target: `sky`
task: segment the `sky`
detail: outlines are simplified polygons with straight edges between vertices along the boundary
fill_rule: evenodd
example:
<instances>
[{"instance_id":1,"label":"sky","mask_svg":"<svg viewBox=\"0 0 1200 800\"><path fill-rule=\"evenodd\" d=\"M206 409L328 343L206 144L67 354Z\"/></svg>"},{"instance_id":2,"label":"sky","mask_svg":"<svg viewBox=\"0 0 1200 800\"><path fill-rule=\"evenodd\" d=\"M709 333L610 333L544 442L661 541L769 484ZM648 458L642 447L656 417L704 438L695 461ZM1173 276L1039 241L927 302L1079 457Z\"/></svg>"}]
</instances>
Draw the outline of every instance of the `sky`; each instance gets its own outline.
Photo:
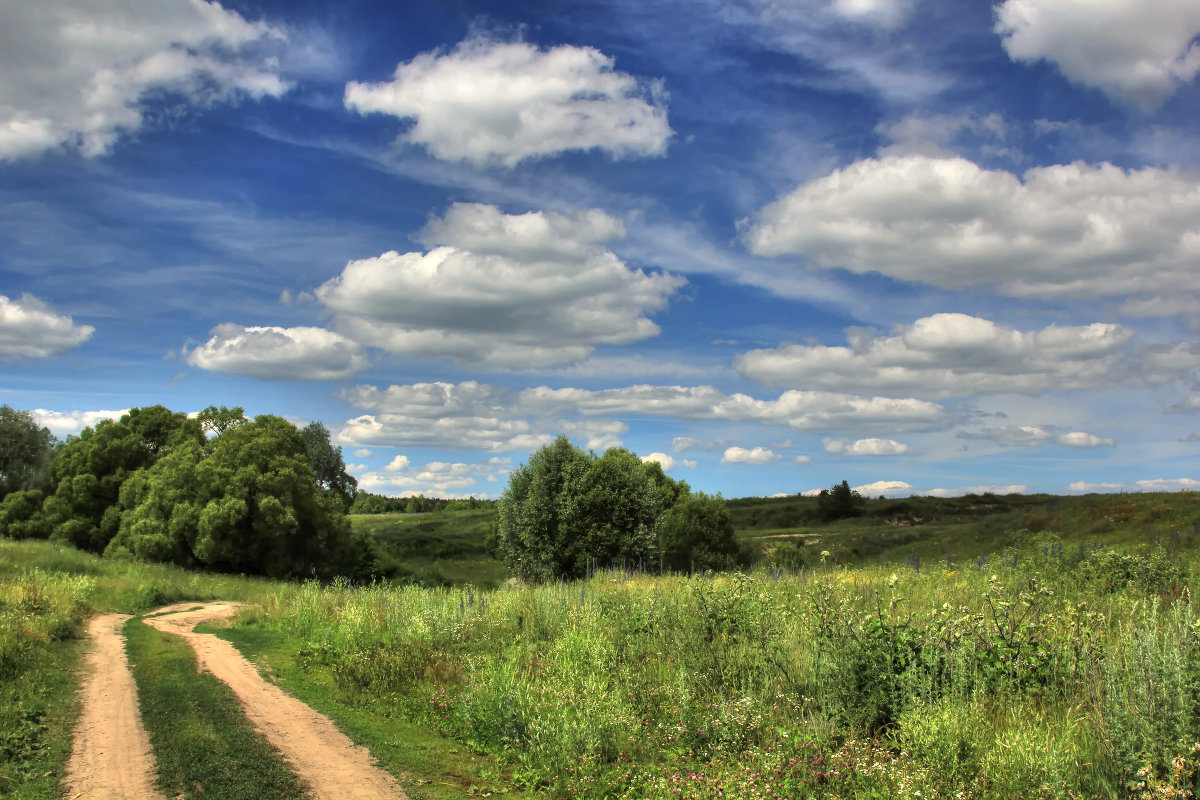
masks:
<instances>
[{"instance_id":1,"label":"sky","mask_svg":"<svg viewBox=\"0 0 1200 800\"><path fill-rule=\"evenodd\" d=\"M0 398L65 437L132 407L160 404L189 413L217 404L328 426L361 488L388 495L498 497L510 471L559 433L595 452L623 445L698 489L733 497L811 492L844 480L867 495L1200 490L1200 5L1193 0L660 0L406 1L0 0Z\"/></svg>"}]
</instances>

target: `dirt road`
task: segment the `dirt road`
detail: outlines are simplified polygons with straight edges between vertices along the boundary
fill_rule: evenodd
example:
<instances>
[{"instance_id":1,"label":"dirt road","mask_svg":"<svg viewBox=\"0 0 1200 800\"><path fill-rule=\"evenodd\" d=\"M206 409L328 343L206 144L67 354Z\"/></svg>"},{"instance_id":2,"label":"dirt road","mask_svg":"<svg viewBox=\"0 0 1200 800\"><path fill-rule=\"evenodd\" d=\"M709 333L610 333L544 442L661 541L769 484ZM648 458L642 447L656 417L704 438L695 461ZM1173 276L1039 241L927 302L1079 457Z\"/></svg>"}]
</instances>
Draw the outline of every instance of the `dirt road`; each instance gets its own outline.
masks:
<instances>
[{"instance_id":1,"label":"dirt road","mask_svg":"<svg viewBox=\"0 0 1200 800\"><path fill-rule=\"evenodd\" d=\"M210 634L197 634L192 629L200 623L228 618L236 613L237 603L182 603L161 609L144 621L157 629L183 637L195 651L200 665L231 687L252 723L280 753L299 777L310 785L317 800L408 800L392 776L376 766L367 749L356 746L325 717L265 681L231 644ZM89 674L82 689L83 710L76 731L66 782L70 800L162 800L152 787L156 771L149 742L138 712L136 687L127 663L121 627L130 616L105 615L93 619L87 628L94 645L88 657Z\"/></svg>"},{"instance_id":2,"label":"dirt road","mask_svg":"<svg viewBox=\"0 0 1200 800\"><path fill-rule=\"evenodd\" d=\"M87 657L88 674L81 691L82 712L74 735L72 754L67 769L66 782L71 800L161 800L153 785L156 769L148 738L139 714L135 682L129 670L121 628L130 616L110 614L93 618L87 628L93 646Z\"/></svg>"},{"instance_id":3,"label":"dirt road","mask_svg":"<svg viewBox=\"0 0 1200 800\"><path fill-rule=\"evenodd\" d=\"M281 754L300 778L309 784L316 800L406 800L406 795L391 775L377 767L367 749L355 745L333 725L330 720L264 680L231 644L211 634L194 633L193 628L202 623L231 617L236 612L237 604L217 602L204 604L182 604L159 610L162 615L147 617L144 621L159 630L179 635L193 647L202 669L206 669L229 686L241 702L248 719Z\"/></svg>"}]
</instances>

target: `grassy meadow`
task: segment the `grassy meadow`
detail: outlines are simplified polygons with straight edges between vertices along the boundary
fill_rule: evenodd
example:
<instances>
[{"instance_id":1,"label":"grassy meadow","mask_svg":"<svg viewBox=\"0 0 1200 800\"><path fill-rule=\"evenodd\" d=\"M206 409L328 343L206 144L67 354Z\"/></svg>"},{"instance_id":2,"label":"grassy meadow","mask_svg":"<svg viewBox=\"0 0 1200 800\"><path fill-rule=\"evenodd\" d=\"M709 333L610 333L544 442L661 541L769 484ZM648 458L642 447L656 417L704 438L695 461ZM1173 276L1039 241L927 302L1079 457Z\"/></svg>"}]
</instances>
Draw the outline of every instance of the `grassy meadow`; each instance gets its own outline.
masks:
<instances>
[{"instance_id":1,"label":"grassy meadow","mask_svg":"<svg viewBox=\"0 0 1200 800\"><path fill-rule=\"evenodd\" d=\"M601 569L584 581L536 586L511 585L483 548L492 517L486 512L356 516L354 524L371 530L392 581L366 585L268 582L98 559L48 543L0 542L1 796L58 797L57 778L69 747L82 619L101 610L140 613L168 602L220 598L246 601L246 611L232 627L219 630L281 685L330 717L380 759L418 799L497 795L561 798L1181 798L1194 796L1200 759L1200 607L1192 602L1200 577L1200 495L1187 493L1074 497L983 497L870 501L864 516L825 524L814 519L812 498L730 502L740 536L756 560L745 574L661 575ZM182 680L189 662L156 633L130 643L136 671ZM210 688L192 686L196 704L229 704Z\"/></svg>"}]
</instances>

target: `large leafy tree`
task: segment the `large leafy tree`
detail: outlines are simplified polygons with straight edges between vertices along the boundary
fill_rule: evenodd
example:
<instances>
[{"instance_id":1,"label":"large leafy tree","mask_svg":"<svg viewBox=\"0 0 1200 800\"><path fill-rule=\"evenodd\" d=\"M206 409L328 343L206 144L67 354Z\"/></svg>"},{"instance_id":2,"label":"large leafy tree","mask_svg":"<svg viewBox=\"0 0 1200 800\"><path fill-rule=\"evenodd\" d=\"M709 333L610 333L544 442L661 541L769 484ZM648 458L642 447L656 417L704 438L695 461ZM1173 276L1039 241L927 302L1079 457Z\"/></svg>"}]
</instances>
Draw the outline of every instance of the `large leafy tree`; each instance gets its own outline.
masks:
<instances>
[{"instance_id":1,"label":"large leafy tree","mask_svg":"<svg viewBox=\"0 0 1200 800\"><path fill-rule=\"evenodd\" d=\"M285 576L352 574L360 570L365 550L351 532L340 498L322 489L311 467L305 438L295 426L279 417L263 415L250 422L227 428L205 444L186 442L128 481L122 489L120 503L126 510L106 555L131 554L139 558L202 567L218 571Z\"/></svg>"},{"instance_id":2,"label":"large leafy tree","mask_svg":"<svg viewBox=\"0 0 1200 800\"><path fill-rule=\"evenodd\" d=\"M496 551L515 575L526 580L549 580L582 576L589 558L603 564L655 562L665 497L676 495L677 484L641 462L636 455L622 448L612 448L599 457L581 450L561 437L532 454L528 462L515 469L500 501L496 533Z\"/></svg>"},{"instance_id":3,"label":"large leafy tree","mask_svg":"<svg viewBox=\"0 0 1200 800\"><path fill-rule=\"evenodd\" d=\"M69 439L54 459L50 472L53 494L46 498L44 512L52 528L52 536L82 549L101 552L117 532L121 518L120 493L124 482L139 470L149 467L172 448L187 442L202 444L204 437L199 422L159 405L145 408L135 408L118 420L103 420L92 428L85 428L79 437Z\"/></svg>"},{"instance_id":4,"label":"large leafy tree","mask_svg":"<svg viewBox=\"0 0 1200 800\"><path fill-rule=\"evenodd\" d=\"M6 404L0 407L0 499L15 491L44 489L48 476L47 471L57 443L56 439L48 428L38 425L30 412L16 410Z\"/></svg>"}]
</instances>

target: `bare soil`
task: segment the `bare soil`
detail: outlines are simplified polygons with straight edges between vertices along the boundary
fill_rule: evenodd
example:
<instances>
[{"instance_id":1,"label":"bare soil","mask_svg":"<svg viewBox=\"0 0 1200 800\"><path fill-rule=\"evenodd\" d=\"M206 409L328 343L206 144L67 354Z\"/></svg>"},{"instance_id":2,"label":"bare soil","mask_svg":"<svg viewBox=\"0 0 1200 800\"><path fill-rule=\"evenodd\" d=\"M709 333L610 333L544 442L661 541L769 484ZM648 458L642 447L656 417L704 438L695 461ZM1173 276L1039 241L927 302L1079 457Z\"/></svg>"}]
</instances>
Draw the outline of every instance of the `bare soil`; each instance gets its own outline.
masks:
<instances>
[{"instance_id":1,"label":"bare soil","mask_svg":"<svg viewBox=\"0 0 1200 800\"><path fill-rule=\"evenodd\" d=\"M135 683L128 666L121 627L130 617L126 615L108 614L93 618L87 627L92 646L87 658L88 674L81 690L82 712L74 735L72 752L65 780L71 800L162 800L153 785L156 769L148 738L140 717Z\"/></svg>"},{"instance_id":2,"label":"bare soil","mask_svg":"<svg viewBox=\"0 0 1200 800\"><path fill-rule=\"evenodd\" d=\"M231 618L237 612L237 603L179 603L159 610L143 621L155 628L184 638L196 653L199 669L207 669L232 689L252 724L280 753L300 779L308 783L316 800L407 800L407 796L392 776L377 766L367 750L352 743L325 717L264 680L228 641L192 630L201 623ZM92 618L87 629L93 645L88 657L88 675L81 690L82 708L65 781L70 800L164 800L154 789L155 763L138 708L136 686L128 665L121 628L130 616L111 614Z\"/></svg>"},{"instance_id":3,"label":"bare soil","mask_svg":"<svg viewBox=\"0 0 1200 800\"><path fill-rule=\"evenodd\" d=\"M238 611L235 603L216 602L203 604L187 603L166 607L144 621L158 630L182 636L196 653L200 669L206 669L229 686L241 703L248 719L280 753L300 779L308 784L317 800L406 800L407 796L392 776L377 766L367 749L355 745L325 717L263 679L255 668L229 643L211 634L195 633L193 628L201 623L231 618Z\"/></svg>"}]
</instances>

